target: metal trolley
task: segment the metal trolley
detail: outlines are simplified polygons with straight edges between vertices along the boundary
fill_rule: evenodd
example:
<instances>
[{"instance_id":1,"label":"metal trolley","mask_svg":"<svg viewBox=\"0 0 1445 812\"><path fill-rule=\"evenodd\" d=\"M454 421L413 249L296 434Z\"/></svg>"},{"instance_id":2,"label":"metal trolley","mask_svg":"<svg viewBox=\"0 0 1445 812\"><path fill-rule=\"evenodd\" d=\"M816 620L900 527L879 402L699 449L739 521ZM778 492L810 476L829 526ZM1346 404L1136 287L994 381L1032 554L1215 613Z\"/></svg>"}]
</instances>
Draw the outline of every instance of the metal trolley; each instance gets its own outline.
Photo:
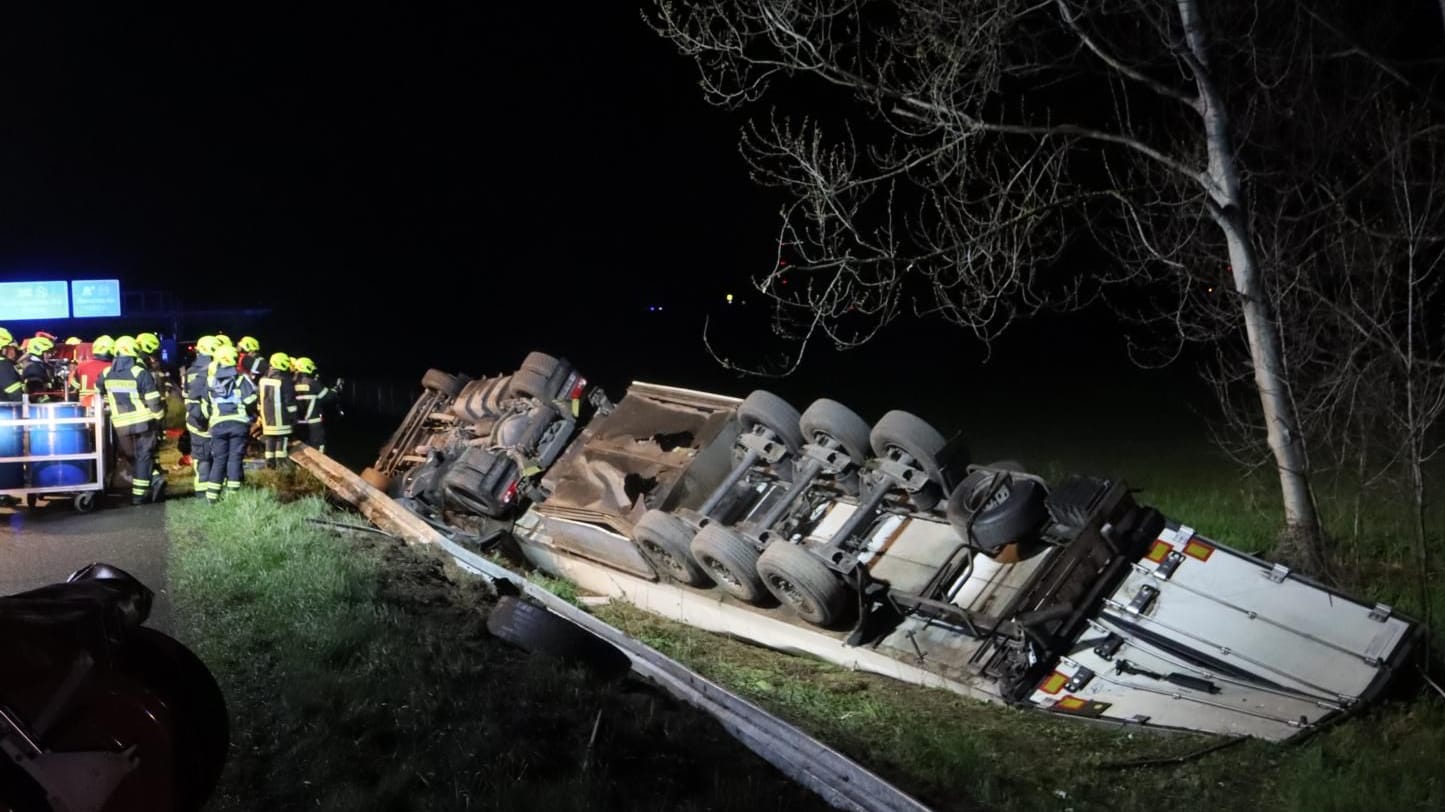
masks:
<instances>
[{"instance_id":1,"label":"metal trolley","mask_svg":"<svg viewBox=\"0 0 1445 812\"><path fill-rule=\"evenodd\" d=\"M23 498L28 507L35 507L42 498L70 497L77 512L94 511L105 488L107 431L104 413L98 402L85 407L74 401L31 403L27 397L16 403L0 403L0 497ZM88 438L84 448L72 450L62 447L67 442L78 442Z\"/></svg>"}]
</instances>

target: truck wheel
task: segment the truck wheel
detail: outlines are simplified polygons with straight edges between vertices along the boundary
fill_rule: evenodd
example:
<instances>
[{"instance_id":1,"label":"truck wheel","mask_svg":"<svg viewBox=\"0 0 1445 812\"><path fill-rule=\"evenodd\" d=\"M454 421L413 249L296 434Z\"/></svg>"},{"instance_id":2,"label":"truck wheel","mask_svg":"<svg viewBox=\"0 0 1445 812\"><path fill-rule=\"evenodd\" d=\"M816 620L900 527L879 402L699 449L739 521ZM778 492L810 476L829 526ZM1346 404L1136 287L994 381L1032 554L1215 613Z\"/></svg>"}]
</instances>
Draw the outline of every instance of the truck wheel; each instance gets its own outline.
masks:
<instances>
[{"instance_id":1,"label":"truck wheel","mask_svg":"<svg viewBox=\"0 0 1445 812\"><path fill-rule=\"evenodd\" d=\"M738 405L737 414L743 430L750 431L756 426L761 426L772 432L787 448L790 454L796 457L803 444L803 437L799 425L801 416L787 401L765 390L754 390Z\"/></svg>"},{"instance_id":2,"label":"truck wheel","mask_svg":"<svg viewBox=\"0 0 1445 812\"><path fill-rule=\"evenodd\" d=\"M942 488L947 486L937 457L947 444L945 438L929 424L913 414L898 409L885 414L875 425L870 434L870 446L877 457L886 457L896 451L908 454L925 474L930 481Z\"/></svg>"},{"instance_id":3,"label":"truck wheel","mask_svg":"<svg viewBox=\"0 0 1445 812\"><path fill-rule=\"evenodd\" d=\"M756 569L759 553L756 546L736 530L716 522L710 522L702 528L692 541L690 547L692 555L717 585L729 594L746 603L759 604L771 597Z\"/></svg>"},{"instance_id":4,"label":"truck wheel","mask_svg":"<svg viewBox=\"0 0 1445 812\"><path fill-rule=\"evenodd\" d=\"M434 368L426 371L421 380L422 386L427 389L437 391L450 397L454 397L459 394L464 385L463 381L456 376Z\"/></svg>"},{"instance_id":5,"label":"truck wheel","mask_svg":"<svg viewBox=\"0 0 1445 812\"><path fill-rule=\"evenodd\" d=\"M861 465L870 455L870 432L868 424L860 416L839 402L821 397L812 403L803 413L800 419L800 427L806 441L816 442L825 437L837 442L855 465Z\"/></svg>"},{"instance_id":6,"label":"truck wheel","mask_svg":"<svg viewBox=\"0 0 1445 812\"><path fill-rule=\"evenodd\" d=\"M545 401L550 400L553 394L550 390L549 383L562 365L558 358L539 352L532 352L527 355L522 364L511 377L509 389L513 396L533 397Z\"/></svg>"},{"instance_id":7,"label":"truck wheel","mask_svg":"<svg viewBox=\"0 0 1445 812\"><path fill-rule=\"evenodd\" d=\"M633 537L643 554L660 573L682 583L693 586L709 586L707 576L691 555L690 545L693 535L691 528L680 517L655 509L647 511L634 527Z\"/></svg>"},{"instance_id":8,"label":"truck wheel","mask_svg":"<svg viewBox=\"0 0 1445 812\"><path fill-rule=\"evenodd\" d=\"M950 498L946 513L951 524L962 539L991 556L1012 542L1023 540L1037 530L1047 519L1044 489L1032 479L1018 479L980 469L969 475ZM991 506L983 504L997 476L1005 477L1005 482L994 495Z\"/></svg>"},{"instance_id":9,"label":"truck wheel","mask_svg":"<svg viewBox=\"0 0 1445 812\"><path fill-rule=\"evenodd\" d=\"M757 568L765 586L782 604L792 607L802 619L815 625L829 628L843 616L848 591L837 575L819 559L800 545L781 541L769 546L758 560Z\"/></svg>"},{"instance_id":10,"label":"truck wheel","mask_svg":"<svg viewBox=\"0 0 1445 812\"><path fill-rule=\"evenodd\" d=\"M498 638L530 652L582 664L598 675L613 678L620 677L630 670L631 660L624 652L587 630L539 605L511 596L502 596L489 613L486 621L489 632Z\"/></svg>"}]
</instances>

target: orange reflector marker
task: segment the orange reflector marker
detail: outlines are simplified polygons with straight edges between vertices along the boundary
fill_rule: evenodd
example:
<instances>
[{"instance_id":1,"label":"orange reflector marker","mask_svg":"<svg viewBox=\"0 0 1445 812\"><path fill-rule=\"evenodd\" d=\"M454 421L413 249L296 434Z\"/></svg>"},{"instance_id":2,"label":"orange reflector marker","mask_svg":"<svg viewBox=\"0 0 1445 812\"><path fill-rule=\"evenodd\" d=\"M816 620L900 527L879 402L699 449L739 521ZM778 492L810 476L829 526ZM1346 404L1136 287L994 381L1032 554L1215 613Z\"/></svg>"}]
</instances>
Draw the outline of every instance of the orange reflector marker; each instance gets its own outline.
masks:
<instances>
[{"instance_id":1,"label":"orange reflector marker","mask_svg":"<svg viewBox=\"0 0 1445 812\"><path fill-rule=\"evenodd\" d=\"M1075 696L1066 696L1056 702L1054 707L1060 710L1071 711L1078 711L1090 704L1085 700Z\"/></svg>"},{"instance_id":2,"label":"orange reflector marker","mask_svg":"<svg viewBox=\"0 0 1445 812\"><path fill-rule=\"evenodd\" d=\"M1196 540L1192 539L1186 543L1183 553L1202 561L1207 561L1214 551L1214 547Z\"/></svg>"},{"instance_id":3,"label":"orange reflector marker","mask_svg":"<svg viewBox=\"0 0 1445 812\"><path fill-rule=\"evenodd\" d=\"M1155 540L1146 555L1147 560L1151 561L1157 564L1163 561L1172 550L1172 546L1168 543L1162 540Z\"/></svg>"},{"instance_id":4,"label":"orange reflector marker","mask_svg":"<svg viewBox=\"0 0 1445 812\"><path fill-rule=\"evenodd\" d=\"M1048 694L1056 694L1068 683L1068 676L1056 671L1047 676L1038 689Z\"/></svg>"}]
</instances>

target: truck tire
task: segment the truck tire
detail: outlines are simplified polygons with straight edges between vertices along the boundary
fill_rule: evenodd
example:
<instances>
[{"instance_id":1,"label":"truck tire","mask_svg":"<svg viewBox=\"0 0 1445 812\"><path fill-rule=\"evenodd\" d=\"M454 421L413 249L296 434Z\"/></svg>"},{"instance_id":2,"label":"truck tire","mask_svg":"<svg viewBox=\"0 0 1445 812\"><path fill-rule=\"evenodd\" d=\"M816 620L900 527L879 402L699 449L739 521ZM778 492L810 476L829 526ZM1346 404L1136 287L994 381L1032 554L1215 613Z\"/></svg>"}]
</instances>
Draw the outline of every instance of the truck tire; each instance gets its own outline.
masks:
<instances>
[{"instance_id":1,"label":"truck tire","mask_svg":"<svg viewBox=\"0 0 1445 812\"><path fill-rule=\"evenodd\" d=\"M803 413L799 422L805 441L816 442L822 436L835 440L845 451L855 466L860 466L870 457L870 430L868 425L860 416L839 402L821 397L812 403Z\"/></svg>"},{"instance_id":2,"label":"truck tire","mask_svg":"<svg viewBox=\"0 0 1445 812\"><path fill-rule=\"evenodd\" d=\"M548 396L547 390L548 378L528 369L523 368L514 373L510 378L509 389L514 397L529 397L546 401Z\"/></svg>"},{"instance_id":3,"label":"truck tire","mask_svg":"<svg viewBox=\"0 0 1445 812\"><path fill-rule=\"evenodd\" d=\"M437 391L450 397L455 397L463 389L464 381L452 374L433 368L426 371L421 380L422 386L426 389Z\"/></svg>"},{"instance_id":4,"label":"truck tire","mask_svg":"<svg viewBox=\"0 0 1445 812\"><path fill-rule=\"evenodd\" d=\"M633 538L643 554L661 575L691 586L710 586L707 576L691 555L690 546L693 535L692 529L681 518L663 511L654 509L646 512L634 527Z\"/></svg>"},{"instance_id":5,"label":"truck tire","mask_svg":"<svg viewBox=\"0 0 1445 812\"><path fill-rule=\"evenodd\" d=\"M791 607L805 621L823 627L832 627L842 618L847 603L848 591L838 576L817 557L800 545L781 541L768 546L759 559L757 568L765 586L781 604Z\"/></svg>"},{"instance_id":6,"label":"truck tire","mask_svg":"<svg viewBox=\"0 0 1445 812\"><path fill-rule=\"evenodd\" d=\"M1008 493L996 504L986 507L981 502L988 497L996 476L1008 476L985 470L978 470L968 476L951 495L946 511L949 521L961 539L988 555L995 554L1010 543L1022 540L1034 533L1048 518L1044 489L1034 480L1008 478L1002 486Z\"/></svg>"},{"instance_id":7,"label":"truck tire","mask_svg":"<svg viewBox=\"0 0 1445 812\"><path fill-rule=\"evenodd\" d=\"M770 594L757 571L759 552L755 545L735 529L716 522L710 522L702 528L692 541L690 547L692 555L717 585L733 597L750 604L760 604L769 599Z\"/></svg>"},{"instance_id":8,"label":"truck tire","mask_svg":"<svg viewBox=\"0 0 1445 812\"><path fill-rule=\"evenodd\" d=\"M616 647L587 630L539 605L513 596L502 596L489 613L486 621L488 630L492 635L527 651L584 665L599 675L619 678L630 670L631 659Z\"/></svg>"},{"instance_id":9,"label":"truck tire","mask_svg":"<svg viewBox=\"0 0 1445 812\"><path fill-rule=\"evenodd\" d=\"M780 397L765 390L754 390L738 405L737 414L742 430L750 431L757 426L762 426L774 434L785 446L795 458L803 445L803 437L799 425L801 417L795 408Z\"/></svg>"},{"instance_id":10,"label":"truck tire","mask_svg":"<svg viewBox=\"0 0 1445 812\"><path fill-rule=\"evenodd\" d=\"M931 483L945 489L946 483L938 458L946 443L945 438L927 422L909 412L894 410L885 414L874 426L870 434L870 446L877 457L887 457L893 451L900 451L912 457Z\"/></svg>"}]
</instances>

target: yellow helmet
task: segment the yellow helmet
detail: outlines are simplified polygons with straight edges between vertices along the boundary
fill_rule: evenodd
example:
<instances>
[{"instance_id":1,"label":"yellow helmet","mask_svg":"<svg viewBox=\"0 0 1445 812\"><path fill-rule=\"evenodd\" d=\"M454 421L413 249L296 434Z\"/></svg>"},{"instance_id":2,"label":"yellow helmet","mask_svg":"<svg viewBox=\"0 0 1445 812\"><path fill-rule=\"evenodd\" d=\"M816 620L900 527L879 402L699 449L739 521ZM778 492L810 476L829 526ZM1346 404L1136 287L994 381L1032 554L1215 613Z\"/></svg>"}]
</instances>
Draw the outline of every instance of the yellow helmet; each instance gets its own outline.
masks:
<instances>
[{"instance_id":1,"label":"yellow helmet","mask_svg":"<svg viewBox=\"0 0 1445 812\"><path fill-rule=\"evenodd\" d=\"M143 354L150 354L156 352L160 347L160 340L156 334L149 332L139 333L135 338L136 349Z\"/></svg>"},{"instance_id":2,"label":"yellow helmet","mask_svg":"<svg viewBox=\"0 0 1445 812\"><path fill-rule=\"evenodd\" d=\"M40 355L50 351L54 348L54 341L44 336L36 336L29 339L27 346L27 352L36 355Z\"/></svg>"},{"instance_id":3,"label":"yellow helmet","mask_svg":"<svg viewBox=\"0 0 1445 812\"><path fill-rule=\"evenodd\" d=\"M234 346L230 338L225 333L216 333L214 337L217 347L222 346Z\"/></svg>"},{"instance_id":4,"label":"yellow helmet","mask_svg":"<svg viewBox=\"0 0 1445 812\"><path fill-rule=\"evenodd\" d=\"M292 362L290 356L283 352L276 352L271 355L269 359L269 365L272 369L283 372L290 371Z\"/></svg>"},{"instance_id":5,"label":"yellow helmet","mask_svg":"<svg viewBox=\"0 0 1445 812\"><path fill-rule=\"evenodd\" d=\"M66 339L64 343L69 346L74 346L83 343L79 337L71 336Z\"/></svg>"},{"instance_id":6,"label":"yellow helmet","mask_svg":"<svg viewBox=\"0 0 1445 812\"><path fill-rule=\"evenodd\" d=\"M200 354L209 356L213 356L217 345L215 336L209 335L205 335L198 339L195 346L196 351Z\"/></svg>"},{"instance_id":7,"label":"yellow helmet","mask_svg":"<svg viewBox=\"0 0 1445 812\"><path fill-rule=\"evenodd\" d=\"M137 357L136 339L132 336L124 335L115 340L114 345L114 353L116 357Z\"/></svg>"},{"instance_id":8,"label":"yellow helmet","mask_svg":"<svg viewBox=\"0 0 1445 812\"><path fill-rule=\"evenodd\" d=\"M234 367L237 362L237 352L234 346L228 345L216 346L212 359L220 367Z\"/></svg>"},{"instance_id":9,"label":"yellow helmet","mask_svg":"<svg viewBox=\"0 0 1445 812\"><path fill-rule=\"evenodd\" d=\"M251 336L243 336L236 345L239 350L243 352L252 353L258 352L260 348L259 341L255 338Z\"/></svg>"},{"instance_id":10,"label":"yellow helmet","mask_svg":"<svg viewBox=\"0 0 1445 812\"><path fill-rule=\"evenodd\" d=\"M292 369L301 373L310 375L316 373L316 364L308 357L297 357L292 360L291 365Z\"/></svg>"},{"instance_id":11,"label":"yellow helmet","mask_svg":"<svg viewBox=\"0 0 1445 812\"><path fill-rule=\"evenodd\" d=\"M0 327L0 348L6 347L14 343L13 337L7 329Z\"/></svg>"},{"instance_id":12,"label":"yellow helmet","mask_svg":"<svg viewBox=\"0 0 1445 812\"><path fill-rule=\"evenodd\" d=\"M93 356L106 355L113 355L115 341L109 335L103 335L98 337L92 342L91 351Z\"/></svg>"}]
</instances>

